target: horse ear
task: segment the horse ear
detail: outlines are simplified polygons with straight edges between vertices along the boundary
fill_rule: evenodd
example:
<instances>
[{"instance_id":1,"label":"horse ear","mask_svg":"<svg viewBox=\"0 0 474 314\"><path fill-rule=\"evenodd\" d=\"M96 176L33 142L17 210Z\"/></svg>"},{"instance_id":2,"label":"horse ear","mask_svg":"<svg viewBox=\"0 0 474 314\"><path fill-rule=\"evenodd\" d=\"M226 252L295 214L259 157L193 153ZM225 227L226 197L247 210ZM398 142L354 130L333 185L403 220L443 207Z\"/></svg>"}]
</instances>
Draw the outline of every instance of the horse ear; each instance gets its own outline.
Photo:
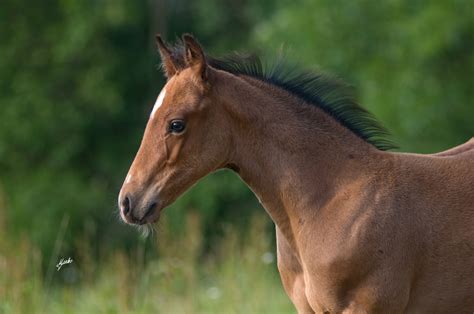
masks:
<instances>
[{"instance_id":1,"label":"horse ear","mask_svg":"<svg viewBox=\"0 0 474 314\"><path fill-rule=\"evenodd\" d=\"M207 80L207 63L205 55L201 46L193 36L189 34L185 34L181 37L185 45L185 56L184 56L187 66L196 68L199 75L203 80Z\"/></svg>"},{"instance_id":2,"label":"horse ear","mask_svg":"<svg viewBox=\"0 0 474 314\"><path fill-rule=\"evenodd\" d=\"M177 72L178 68L178 63L174 60L172 52L167 46L162 39L161 35L157 34L156 37L156 42L162 61L162 67L164 71L165 76L169 79L170 78Z\"/></svg>"}]
</instances>

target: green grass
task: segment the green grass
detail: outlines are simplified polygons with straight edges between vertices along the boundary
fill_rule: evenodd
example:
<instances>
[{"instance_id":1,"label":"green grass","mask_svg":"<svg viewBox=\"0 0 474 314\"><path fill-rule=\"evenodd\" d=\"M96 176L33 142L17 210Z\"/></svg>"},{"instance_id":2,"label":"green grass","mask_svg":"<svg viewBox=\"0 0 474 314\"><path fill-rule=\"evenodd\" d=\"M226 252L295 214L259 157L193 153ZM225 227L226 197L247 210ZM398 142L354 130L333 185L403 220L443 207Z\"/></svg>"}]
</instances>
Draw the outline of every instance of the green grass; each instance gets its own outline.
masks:
<instances>
[{"instance_id":1,"label":"green grass","mask_svg":"<svg viewBox=\"0 0 474 314\"><path fill-rule=\"evenodd\" d=\"M131 252L117 251L109 253L97 262L92 256L89 242L84 240L72 265L66 265L59 271L50 272L50 267L42 267L42 263L46 261L38 250L25 238L18 243L8 242L5 237L0 237L0 313L296 313L284 292L278 275L269 235L265 233L264 219L260 218L253 219L246 235L230 229L210 253L203 254L201 229L198 217L191 215L187 218L185 234L177 235L164 228L153 235L159 257L149 258L142 246ZM47 272L52 273L53 280L48 279ZM47 268L46 274L41 270Z\"/></svg>"}]
</instances>

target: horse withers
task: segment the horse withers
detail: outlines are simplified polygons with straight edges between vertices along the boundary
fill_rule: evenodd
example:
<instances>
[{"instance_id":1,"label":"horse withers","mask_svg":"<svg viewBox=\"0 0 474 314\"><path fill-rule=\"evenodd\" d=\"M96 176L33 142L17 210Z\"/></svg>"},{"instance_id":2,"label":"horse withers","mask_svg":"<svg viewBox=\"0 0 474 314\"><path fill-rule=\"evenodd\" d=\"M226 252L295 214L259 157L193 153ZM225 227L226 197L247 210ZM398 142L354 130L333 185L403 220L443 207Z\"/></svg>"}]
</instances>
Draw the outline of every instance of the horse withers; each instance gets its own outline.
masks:
<instances>
[{"instance_id":1,"label":"horse withers","mask_svg":"<svg viewBox=\"0 0 474 314\"><path fill-rule=\"evenodd\" d=\"M388 152L393 146L385 138L385 131L368 112L358 106L342 82L318 73L288 71L281 64L266 71L259 58L232 56L222 60L206 56L201 47L191 35L184 35L182 44L168 47L158 35L157 42L167 80L155 103L138 152L131 166L119 195L119 204L123 220L130 224L147 225L157 221L162 210L201 178L218 169L229 168L236 172L254 192L276 225L278 266L284 287L299 313L461 313L474 312L474 151L472 142L442 153L427 155Z\"/></svg>"}]
</instances>

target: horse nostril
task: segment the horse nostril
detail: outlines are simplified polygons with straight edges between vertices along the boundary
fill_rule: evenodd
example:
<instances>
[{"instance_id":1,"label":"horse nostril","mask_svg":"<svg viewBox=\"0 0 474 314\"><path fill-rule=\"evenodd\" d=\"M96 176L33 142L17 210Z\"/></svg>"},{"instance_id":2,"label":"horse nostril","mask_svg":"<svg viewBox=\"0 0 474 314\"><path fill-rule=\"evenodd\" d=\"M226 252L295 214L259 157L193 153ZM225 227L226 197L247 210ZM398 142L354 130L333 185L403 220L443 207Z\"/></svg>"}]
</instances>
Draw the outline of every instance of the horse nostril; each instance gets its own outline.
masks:
<instances>
[{"instance_id":1,"label":"horse nostril","mask_svg":"<svg viewBox=\"0 0 474 314\"><path fill-rule=\"evenodd\" d=\"M127 195L122 201L122 211L124 215L128 215L130 211L131 206L131 202L129 197Z\"/></svg>"}]
</instances>

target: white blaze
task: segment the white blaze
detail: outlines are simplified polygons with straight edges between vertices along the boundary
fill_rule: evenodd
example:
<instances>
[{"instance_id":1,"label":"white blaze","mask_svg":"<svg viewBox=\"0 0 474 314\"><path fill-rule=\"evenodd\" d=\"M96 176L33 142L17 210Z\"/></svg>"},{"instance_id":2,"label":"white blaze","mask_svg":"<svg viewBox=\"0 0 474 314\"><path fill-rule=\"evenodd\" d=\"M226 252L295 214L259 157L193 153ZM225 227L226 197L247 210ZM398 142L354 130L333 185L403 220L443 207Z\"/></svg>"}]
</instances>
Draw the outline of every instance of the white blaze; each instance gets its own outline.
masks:
<instances>
[{"instance_id":1,"label":"white blaze","mask_svg":"<svg viewBox=\"0 0 474 314\"><path fill-rule=\"evenodd\" d=\"M126 178L125 182L127 185L130 181L132 177L129 173Z\"/></svg>"},{"instance_id":2,"label":"white blaze","mask_svg":"<svg viewBox=\"0 0 474 314\"><path fill-rule=\"evenodd\" d=\"M163 89L160 93L156 101L152 111L151 114L151 119L153 118L156 111L162 104L166 93L166 89Z\"/></svg>"}]
</instances>

